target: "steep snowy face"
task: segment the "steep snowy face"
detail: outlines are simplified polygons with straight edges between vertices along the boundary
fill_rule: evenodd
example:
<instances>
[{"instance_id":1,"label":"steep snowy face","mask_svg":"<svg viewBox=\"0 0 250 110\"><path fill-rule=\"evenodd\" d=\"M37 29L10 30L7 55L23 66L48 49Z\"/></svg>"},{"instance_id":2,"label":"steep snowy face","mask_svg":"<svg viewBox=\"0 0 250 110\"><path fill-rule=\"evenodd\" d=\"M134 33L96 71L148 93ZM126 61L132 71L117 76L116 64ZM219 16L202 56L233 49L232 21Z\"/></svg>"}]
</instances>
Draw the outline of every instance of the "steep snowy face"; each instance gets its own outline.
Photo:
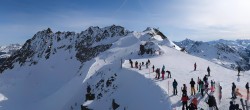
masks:
<instances>
[{"instance_id":1,"label":"steep snowy face","mask_svg":"<svg viewBox=\"0 0 250 110\"><path fill-rule=\"evenodd\" d=\"M250 44L249 42L250 40L238 40L234 41L230 40L222 40L221 38L221 40L206 42L196 41L186 40L179 42L174 42L178 45L183 48L190 54L207 59L223 66L229 68L234 69L239 66L244 70L250 70L250 65L249 61L250 55L249 47L248 47Z\"/></svg>"},{"instance_id":2,"label":"steep snowy face","mask_svg":"<svg viewBox=\"0 0 250 110\"><path fill-rule=\"evenodd\" d=\"M84 62L94 57L99 53L108 49L114 41L122 37L126 36L129 32L122 27L113 25L108 27L103 28L95 27L90 27L84 31L80 33L70 32L59 32L53 33L49 27L47 30L40 31L34 35L31 39L27 40L23 47L8 58L0 68L0 72L1 74L4 70L14 68L14 63L17 63L21 65L21 66L25 64L30 65L34 65L38 63L40 59L49 59L51 55L52 55L56 54L58 50L63 50L66 52L71 52L80 62ZM114 39L109 42L100 42L105 40L106 39Z\"/></svg>"}]
</instances>

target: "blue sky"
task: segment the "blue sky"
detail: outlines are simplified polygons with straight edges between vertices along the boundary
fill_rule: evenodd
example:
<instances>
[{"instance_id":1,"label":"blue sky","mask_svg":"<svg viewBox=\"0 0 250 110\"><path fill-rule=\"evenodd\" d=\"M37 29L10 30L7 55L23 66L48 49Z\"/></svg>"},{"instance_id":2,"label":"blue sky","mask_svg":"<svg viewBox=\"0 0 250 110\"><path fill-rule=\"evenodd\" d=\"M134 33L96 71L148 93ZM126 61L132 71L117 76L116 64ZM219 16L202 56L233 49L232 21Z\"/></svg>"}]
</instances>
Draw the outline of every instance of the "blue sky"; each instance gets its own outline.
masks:
<instances>
[{"instance_id":1,"label":"blue sky","mask_svg":"<svg viewBox=\"0 0 250 110\"><path fill-rule=\"evenodd\" d=\"M188 38L196 40L205 40L203 41L221 39L250 39L250 0L171 0L52 0L0 0L0 45L3 45L11 43L23 43L34 35L38 31L45 29L49 27L54 31L72 31L79 32L84 30L90 26L96 26L105 27L114 24L124 26L126 29L136 31L142 31L148 27L156 27L171 39L179 41Z\"/></svg>"}]
</instances>

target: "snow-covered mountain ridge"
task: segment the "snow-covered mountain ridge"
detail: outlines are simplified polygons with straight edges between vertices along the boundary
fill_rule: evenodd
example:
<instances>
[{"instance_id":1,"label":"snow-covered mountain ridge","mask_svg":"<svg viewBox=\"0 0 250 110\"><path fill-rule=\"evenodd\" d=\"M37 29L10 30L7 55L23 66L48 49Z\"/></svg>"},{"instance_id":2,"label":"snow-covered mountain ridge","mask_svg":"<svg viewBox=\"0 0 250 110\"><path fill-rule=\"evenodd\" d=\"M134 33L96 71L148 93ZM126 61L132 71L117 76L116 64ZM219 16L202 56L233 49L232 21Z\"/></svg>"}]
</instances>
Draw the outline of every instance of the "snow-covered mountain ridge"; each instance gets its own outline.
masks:
<instances>
[{"instance_id":1,"label":"snow-covered mountain ridge","mask_svg":"<svg viewBox=\"0 0 250 110\"><path fill-rule=\"evenodd\" d=\"M225 68L206 60L178 51L182 50L160 31L154 28L148 28L142 32L129 31L120 26L114 25L102 28L96 27L91 27L80 33L70 32L58 32L54 33L51 29L44 30L37 33L23 45L23 47L6 60L0 70L0 106L0 110L80 110L82 104L90 109L99 110L108 110L112 109L112 100L114 99L121 106L116 110L170 110L174 109L181 110L181 89L182 84L188 84L191 78L197 79L197 77L202 78L206 73L207 66L211 67L211 75L208 79L216 81L216 84L221 84L223 89L223 95L222 102L217 104L220 110L227 109L229 104L230 90L232 81L236 83L237 87L243 91L244 85L249 80L250 74L246 72L236 79L236 72ZM157 68L161 68L164 64L167 70L171 71L173 78L159 79L155 79L155 72L152 72L152 64ZM128 59L145 63L149 58L152 62L147 69L145 65L141 65L141 70L135 68L131 68ZM208 97L206 96L202 98L198 92L195 96L199 99L199 108L207 109L208 107L205 102ZM178 96L172 96L172 84L173 79L177 79L178 83ZM93 101L86 101L86 95L88 91L87 86L91 88L89 91L96 97ZM195 61L198 64L197 71L193 71L193 65ZM214 94L218 100L218 92L210 94ZM188 94L190 95L190 89L188 85ZM237 98L236 103L240 102ZM241 93L245 96L244 92ZM190 96L190 99L194 97Z\"/></svg>"},{"instance_id":2,"label":"snow-covered mountain ridge","mask_svg":"<svg viewBox=\"0 0 250 110\"><path fill-rule=\"evenodd\" d=\"M239 65L242 69L243 70L250 70L250 40L234 40L236 41L230 40L221 40L206 42L198 41L194 41L189 39L185 39L185 40L179 42L175 42L177 45L185 49L189 54L194 55L199 57L204 58L218 64L231 69L236 69Z\"/></svg>"},{"instance_id":3,"label":"snow-covered mountain ridge","mask_svg":"<svg viewBox=\"0 0 250 110\"><path fill-rule=\"evenodd\" d=\"M126 59L130 56L133 58L138 58L142 56L149 56L164 53L160 45L170 47L178 50L179 48L158 30L154 28L148 28L143 32L135 32L124 29L124 27L112 25L104 28L94 27L90 27L81 33L69 32L58 32L54 33L50 28L37 33L23 45L21 49L16 52L7 59L0 68L1 75L0 80L1 99L0 104L4 110L8 109L35 110L43 109L50 110L67 110L77 103L79 108L84 101L85 88L89 85L96 86L110 79L115 80L111 77L115 77L118 84L122 84L126 82L117 72L120 68L120 59ZM106 95L113 94L116 89L112 90L110 86L104 87L100 86L93 90L99 96L98 101L102 100L102 104L95 107L109 106L109 100L105 105L104 100L111 99ZM139 52L140 48L140 45L143 45L144 55ZM140 75L136 75L136 78L144 79ZM156 91L160 91L159 87L155 85ZM132 75L124 76L130 78ZM126 86L122 89L129 89ZM143 80L143 82L148 82L147 80ZM151 97L145 97L146 100ZM115 93L120 95L120 92ZM150 106L144 106L145 108ZM103 94L101 97L100 93ZM117 76L114 75L115 72ZM27 101L22 101L24 99ZM134 106L133 104L129 106Z\"/></svg>"}]
</instances>

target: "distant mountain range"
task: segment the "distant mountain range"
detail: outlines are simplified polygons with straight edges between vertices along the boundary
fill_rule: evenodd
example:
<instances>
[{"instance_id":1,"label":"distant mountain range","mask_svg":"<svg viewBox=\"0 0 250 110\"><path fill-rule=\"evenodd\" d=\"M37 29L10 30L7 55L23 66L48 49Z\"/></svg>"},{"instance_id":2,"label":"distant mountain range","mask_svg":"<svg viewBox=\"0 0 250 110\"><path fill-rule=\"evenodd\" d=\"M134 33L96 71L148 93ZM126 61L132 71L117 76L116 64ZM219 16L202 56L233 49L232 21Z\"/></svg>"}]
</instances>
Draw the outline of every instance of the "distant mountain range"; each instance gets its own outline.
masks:
<instances>
[{"instance_id":1,"label":"distant mountain range","mask_svg":"<svg viewBox=\"0 0 250 110\"><path fill-rule=\"evenodd\" d=\"M250 70L250 40L224 40L220 39L220 40L206 42L200 41L196 41L188 39L185 39L185 40L178 42L174 42L174 43L182 48L188 53L192 55L200 57L206 59L230 69L236 69L239 65L242 69L243 70Z\"/></svg>"},{"instance_id":2,"label":"distant mountain range","mask_svg":"<svg viewBox=\"0 0 250 110\"><path fill-rule=\"evenodd\" d=\"M9 44L11 45L1 46L0 47L0 66L2 64L5 59L11 56L11 55L22 47L22 45L18 44Z\"/></svg>"}]
</instances>

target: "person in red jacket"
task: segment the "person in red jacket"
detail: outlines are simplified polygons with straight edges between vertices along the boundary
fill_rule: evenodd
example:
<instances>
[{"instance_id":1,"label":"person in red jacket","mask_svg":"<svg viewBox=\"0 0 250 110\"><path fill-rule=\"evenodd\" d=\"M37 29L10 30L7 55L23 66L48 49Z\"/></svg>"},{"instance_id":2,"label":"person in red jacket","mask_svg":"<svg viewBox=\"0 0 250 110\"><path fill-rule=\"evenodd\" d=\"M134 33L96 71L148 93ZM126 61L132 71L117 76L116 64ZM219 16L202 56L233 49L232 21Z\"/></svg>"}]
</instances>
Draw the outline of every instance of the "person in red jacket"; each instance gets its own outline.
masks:
<instances>
[{"instance_id":1,"label":"person in red jacket","mask_svg":"<svg viewBox=\"0 0 250 110\"><path fill-rule=\"evenodd\" d=\"M182 110L184 110L185 107L186 109L187 110L188 110L188 105L187 104L189 99L187 95L185 94L183 94L181 99L182 103L183 107L182 105Z\"/></svg>"},{"instance_id":2,"label":"person in red jacket","mask_svg":"<svg viewBox=\"0 0 250 110\"><path fill-rule=\"evenodd\" d=\"M163 69L162 72L162 80L164 80L165 71Z\"/></svg>"}]
</instances>

